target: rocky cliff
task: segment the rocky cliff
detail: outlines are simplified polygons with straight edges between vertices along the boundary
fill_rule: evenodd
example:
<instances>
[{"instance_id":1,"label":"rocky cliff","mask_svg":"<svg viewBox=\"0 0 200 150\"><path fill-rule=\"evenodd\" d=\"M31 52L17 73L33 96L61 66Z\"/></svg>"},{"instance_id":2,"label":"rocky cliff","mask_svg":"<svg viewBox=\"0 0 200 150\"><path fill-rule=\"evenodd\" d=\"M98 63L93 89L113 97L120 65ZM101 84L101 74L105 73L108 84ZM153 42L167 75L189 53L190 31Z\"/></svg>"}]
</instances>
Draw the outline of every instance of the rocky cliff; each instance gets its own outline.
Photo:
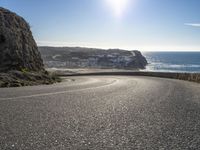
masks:
<instances>
[{"instance_id":1,"label":"rocky cliff","mask_svg":"<svg viewBox=\"0 0 200 150\"><path fill-rule=\"evenodd\" d=\"M51 83L54 81L45 70L41 56L35 41L32 35L29 24L21 17L14 13L6 9L0 7L0 86L14 86L29 85L45 83Z\"/></svg>"},{"instance_id":2,"label":"rocky cliff","mask_svg":"<svg viewBox=\"0 0 200 150\"><path fill-rule=\"evenodd\" d=\"M99 49L84 48L76 47L39 47L39 49L42 55L46 67L51 68L53 67L58 68L89 68L110 69L144 69L147 64L146 60L139 51L129 51L117 49L111 49L107 50Z\"/></svg>"},{"instance_id":3,"label":"rocky cliff","mask_svg":"<svg viewBox=\"0 0 200 150\"><path fill-rule=\"evenodd\" d=\"M3 8L0 8L0 61L0 72L5 72L11 70L22 70L22 69L34 71L39 71L44 70L42 60L36 44L31 33L29 24L21 17L14 13L7 10Z\"/></svg>"}]
</instances>

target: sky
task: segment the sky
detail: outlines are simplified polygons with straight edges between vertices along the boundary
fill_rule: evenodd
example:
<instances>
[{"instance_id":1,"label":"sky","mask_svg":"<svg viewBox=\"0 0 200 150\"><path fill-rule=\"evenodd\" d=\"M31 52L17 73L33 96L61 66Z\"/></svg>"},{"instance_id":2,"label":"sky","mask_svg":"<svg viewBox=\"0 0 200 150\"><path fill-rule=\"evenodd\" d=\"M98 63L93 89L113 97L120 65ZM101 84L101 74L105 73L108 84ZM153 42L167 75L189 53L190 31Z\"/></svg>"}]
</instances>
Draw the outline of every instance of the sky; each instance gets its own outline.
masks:
<instances>
[{"instance_id":1,"label":"sky","mask_svg":"<svg viewBox=\"0 0 200 150\"><path fill-rule=\"evenodd\" d=\"M39 46L76 46L102 48L117 48L130 50L153 51L195 51L200 50L200 0L0 0L0 6L15 12L26 19L29 23L35 39Z\"/></svg>"}]
</instances>

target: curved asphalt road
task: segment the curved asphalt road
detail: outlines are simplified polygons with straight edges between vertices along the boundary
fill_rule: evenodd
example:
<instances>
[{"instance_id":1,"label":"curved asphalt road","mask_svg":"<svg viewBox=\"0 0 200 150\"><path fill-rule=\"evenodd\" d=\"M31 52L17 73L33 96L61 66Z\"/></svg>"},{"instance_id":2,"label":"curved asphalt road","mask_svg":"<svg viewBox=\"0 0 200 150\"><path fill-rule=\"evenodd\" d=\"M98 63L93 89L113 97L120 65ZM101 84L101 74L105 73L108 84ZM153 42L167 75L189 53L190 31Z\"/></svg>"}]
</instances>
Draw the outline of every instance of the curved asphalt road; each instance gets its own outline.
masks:
<instances>
[{"instance_id":1,"label":"curved asphalt road","mask_svg":"<svg viewBox=\"0 0 200 150\"><path fill-rule=\"evenodd\" d=\"M20 88L0 89L0 150L55 150L78 149L130 149L165 150L178 149L182 150L187 149L200 149L200 86L199 84L176 80L146 77L116 76L87 76L83 77L68 77L63 83L45 86L25 87Z\"/></svg>"}]
</instances>

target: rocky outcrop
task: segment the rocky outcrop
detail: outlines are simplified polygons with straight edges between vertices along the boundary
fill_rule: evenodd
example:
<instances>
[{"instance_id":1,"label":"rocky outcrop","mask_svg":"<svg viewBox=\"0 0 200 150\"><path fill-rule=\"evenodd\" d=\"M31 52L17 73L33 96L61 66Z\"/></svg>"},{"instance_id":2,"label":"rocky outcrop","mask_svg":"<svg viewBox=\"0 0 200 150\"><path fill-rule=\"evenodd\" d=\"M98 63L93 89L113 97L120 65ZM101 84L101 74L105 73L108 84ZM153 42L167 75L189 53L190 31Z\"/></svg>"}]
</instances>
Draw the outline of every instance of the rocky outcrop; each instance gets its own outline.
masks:
<instances>
[{"instance_id":1,"label":"rocky outcrop","mask_svg":"<svg viewBox=\"0 0 200 150\"><path fill-rule=\"evenodd\" d=\"M134 54L135 54L135 62L134 60L135 66L136 66L141 69L145 69L147 64L148 64L147 60L146 59L141 53L140 51L135 51L137 50L131 52Z\"/></svg>"},{"instance_id":2,"label":"rocky outcrop","mask_svg":"<svg viewBox=\"0 0 200 150\"><path fill-rule=\"evenodd\" d=\"M147 64L147 61L143 55L138 51L131 51L116 49L103 50L103 49L82 48L78 47L39 47L39 49L42 55L45 65L49 68L82 68L103 69L144 69Z\"/></svg>"},{"instance_id":3,"label":"rocky outcrop","mask_svg":"<svg viewBox=\"0 0 200 150\"><path fill-rule=\"evenodd\" d=\"M59 78L49 75L49 73L45 71L42 59L39 51L35 41L32 35L29 24L21 17L14 13L6 9L0 7L0 87L21 86L30 85L45 84L49 84L54 82Z\"/></svg>"},{"instance_id":4,"label":"rocky outcrop","mask_svg":"<svg viewBox=\"0 0 200 150\"><path fill-rule=\"evenodd\" d=\"M31 33L29 24L21 17L14 13L9 11L9 10L2 8L0 8L0 61L0 72L5 72L11 70L22 70L22 69L34 71L39 71L44 70L43 62L42 60L36 44Z\"/></svg>"}]
</instances>

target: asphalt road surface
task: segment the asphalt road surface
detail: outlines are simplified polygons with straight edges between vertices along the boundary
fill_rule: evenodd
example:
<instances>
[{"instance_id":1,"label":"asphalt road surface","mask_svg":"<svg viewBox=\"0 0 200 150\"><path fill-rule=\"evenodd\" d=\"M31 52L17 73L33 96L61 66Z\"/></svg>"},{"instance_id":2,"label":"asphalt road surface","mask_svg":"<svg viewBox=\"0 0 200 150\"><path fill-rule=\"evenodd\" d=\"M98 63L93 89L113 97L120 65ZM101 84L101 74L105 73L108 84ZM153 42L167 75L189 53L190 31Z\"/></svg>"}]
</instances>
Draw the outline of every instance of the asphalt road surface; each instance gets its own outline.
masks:
<instances>
[{"instance_id":1,"label":"asphalt road surface","mask_svg":"<svg viewBox=\"0 0 200 150\"><path fill-rule=\"evenodd\" d=\"M4 89L0 89L0 150L51 150L82 149L124 149L171 150L173 149L182 150L186 149L191 150L200 149L200 84L177 80L148 77L118 76L85 76L81 77L72 77L66 78L64 82L58 84L41 86L28 87Z\"/></svg>"}]
</instances>

